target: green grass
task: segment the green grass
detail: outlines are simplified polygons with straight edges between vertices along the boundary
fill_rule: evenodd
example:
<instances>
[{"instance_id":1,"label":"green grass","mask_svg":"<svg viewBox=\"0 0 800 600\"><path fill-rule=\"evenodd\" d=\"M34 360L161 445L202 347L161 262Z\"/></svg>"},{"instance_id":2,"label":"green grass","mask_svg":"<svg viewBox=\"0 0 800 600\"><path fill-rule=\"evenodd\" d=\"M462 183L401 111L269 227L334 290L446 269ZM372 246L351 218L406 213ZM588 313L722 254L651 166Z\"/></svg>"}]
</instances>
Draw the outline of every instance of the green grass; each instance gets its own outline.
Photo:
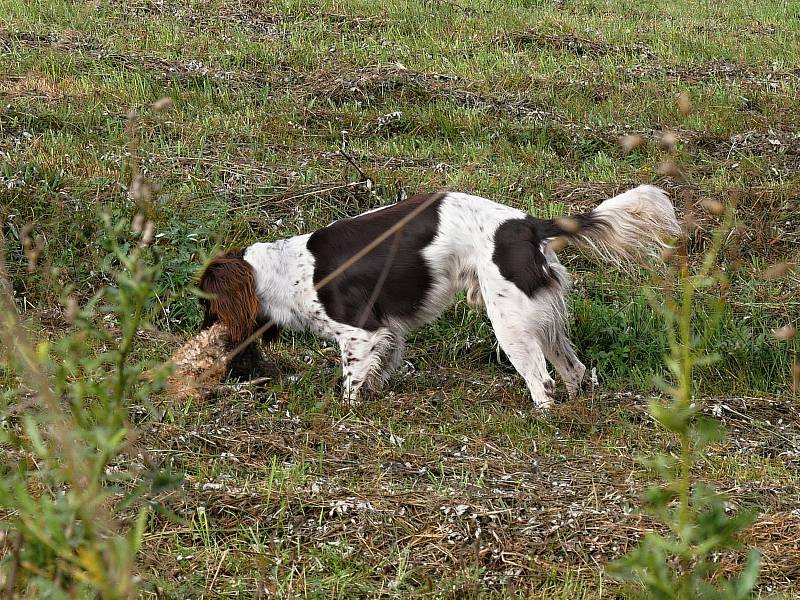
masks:
<instances>
[{"instance_id":1,"label":"green grass","mask_svg":"<svg viewBox=\"0 0 800 600\"><path fill-rule=\"evenodd\" d=\"M141 165L155 186L148 212L158 231L153 253L163 268L158 284L159 328L182 337L196 330L201 314L191 290L200 263L217 248L304 233L337 218L393 201L398 187L409 191L448 188L477 193L545 217L576 212L641 181L665 184L678 200L687 192L698 213L692 251L702 253L716 220L696 208L700 198L737 199L741 228L727 241L722 259L731 280L719 335L708 343L720 360L698 373L697 397L756 397L747 405L772 424L784 418L785 432L744 423L702 472L726 489L774 478L776 487L797 485L796 468L797 414L791 406L790 370L799 346L771 338L772 329L798 319L798 271L777 282L758 278L765 267L782 260L800 262L800 160L793 132L800 105L796 65L800 59L799 6L790 2L666 3L619 1L512 2L282 1L255 8L227 2L36 3L0 0L0 212L16 297L43 335L56 336L64 324L56 307L65 285L83 300L108 280L99 214L129 219L137 209L127 197L126 114L139 112ZM565 260L574 276L572 335L582 360L597 371L600 387L546 417L532 412L523 385L496 346L487 319L460 300L442 320L411 335L407 357L417 372L395 379L385 394L353 409L336 400L336 353L308 335L284 336L277 352L297 381L282 378L266 389L230 391L205 404L165 408L165 421L143 438L155 455L189 477L183 494L161 500L186 521L153 518L140 565L148 593L162 597L251 595L260 581L277 595L472 597L482 592L498 597L577 598L612 597L614 588L597 565L622 551L639 525L631 511L646 475L633 458L670 442L644 415L644 399L665 372L666 329L639 289L651 279L616 275L567 250ZM664 128L678 131L677 157L687 176L685 184L658 177L657 166L666 156L656 140ZM375 195L347 186L357 175L336 155L345 130L349 150L376 183ZM745 497L776 520L790 518L790 498L760 491ZM39 270L28 274L20 233L27 223L45 243ZM351 523L330 510L349 496L371 502L377 510L356 509ZM174 344L146 338L136 351L155 360L166 358ZM787 592L796 583L776 558L769 585ZM608 498L599 542L586 534L604 493ZM752 457L738 453L746 439L785 449ZM618 137L640 132L648 141L626 156L619 148ZM546 533L577 501L583 512L565 530ZM478 506L481 517L449 516L443 506ZM675 101L681 91L691 95L692 113L683 118ZM149 105L166 95L176 104L158 114ZM710 319L711 297L699 310L698 327ZM385 127L378 120L394 110L403 115ZM237 489L228 496L204 483ZM474 544L475 522L487 535Z\"/></svg>"}]
</instances>

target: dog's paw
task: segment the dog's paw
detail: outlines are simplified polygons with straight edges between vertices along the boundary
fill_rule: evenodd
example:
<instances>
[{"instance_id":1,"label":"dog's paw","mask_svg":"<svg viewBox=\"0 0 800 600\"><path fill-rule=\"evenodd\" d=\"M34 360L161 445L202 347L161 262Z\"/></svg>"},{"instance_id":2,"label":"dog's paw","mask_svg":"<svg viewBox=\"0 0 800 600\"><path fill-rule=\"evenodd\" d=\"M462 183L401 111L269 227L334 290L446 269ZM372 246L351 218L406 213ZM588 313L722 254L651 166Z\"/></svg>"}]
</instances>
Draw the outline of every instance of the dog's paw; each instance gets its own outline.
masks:
<instances>
[{"instance_id":1,"label":"dog's paw","mask_svg":"<svg viewBox=\"0 0 800 600\"><path fill-rule=\"evenodd\" d=\"M535 407L540 410L545 411L553 407L555 403L556 388L555 383L551 378L542 382L542 388L534 393L532 390L532 399Z\"/></svg>"},{"instance_id":2,"label":"dog's paw","mask_svg":"<svg viewBox=\"0 0 800 600\"><path fill-rule=\"evenodd\" d=\"M345 406L349 406L354 407L362 404L363 400L363 393L359 390L343 390L341 396L342 402Z\"/></svg>"}]
</instances>

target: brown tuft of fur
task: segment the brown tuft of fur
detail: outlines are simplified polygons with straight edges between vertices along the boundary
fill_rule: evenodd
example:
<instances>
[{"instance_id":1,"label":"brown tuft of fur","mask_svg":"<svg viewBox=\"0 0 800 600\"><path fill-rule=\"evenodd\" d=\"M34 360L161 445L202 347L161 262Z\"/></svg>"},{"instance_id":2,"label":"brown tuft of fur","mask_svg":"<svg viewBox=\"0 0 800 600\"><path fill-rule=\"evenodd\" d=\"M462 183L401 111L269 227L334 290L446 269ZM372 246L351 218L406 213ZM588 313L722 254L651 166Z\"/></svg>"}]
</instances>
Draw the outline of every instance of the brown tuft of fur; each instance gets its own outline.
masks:
<instances>
[{"instance_id":1,"label":"brown tuft of fur","mask_svg":"<svg viewBox=\"0 0 800 600\"><path fill-rule=\"evenodd\" d=\"M256 292L255 276L251 265L244 260L241 253L229 253L213 260L202 275L199 288L210 297L202 301L205 311L203 330L220 321L226 326L231 344L236 346L246 339L256 328L259 311L259 302Z\"/></svg>"}]
</instances>

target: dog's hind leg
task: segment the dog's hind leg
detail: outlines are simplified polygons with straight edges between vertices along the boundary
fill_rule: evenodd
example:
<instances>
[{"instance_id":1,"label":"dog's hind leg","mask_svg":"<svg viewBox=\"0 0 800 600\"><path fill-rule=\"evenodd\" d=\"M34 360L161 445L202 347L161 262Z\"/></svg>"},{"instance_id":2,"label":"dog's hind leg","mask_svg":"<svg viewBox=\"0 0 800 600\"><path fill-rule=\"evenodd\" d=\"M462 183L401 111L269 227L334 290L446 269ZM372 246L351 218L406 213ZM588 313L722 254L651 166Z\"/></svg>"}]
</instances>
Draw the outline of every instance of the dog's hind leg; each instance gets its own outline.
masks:
<instances>
[{"instance_id":1,"label":"dog's hind leg","mask_svg":"<svg viewBox=\"0 0 800 600\"><path fill-rule=\"evenodd\" d=\"M535 308L534 315L540 335L540 341L548 362L555 368L565 385L570 398L574 398L577 394L586 369L577 357L573 346L566 332L568 314L566 294L570 286L569 276L554 254L550 253L547 258L551 269L555 275L559 285L543 289L530 301Z\"/></svg>"},{"instance_id":2,"label":"dog's hind leg","mask_svg":"<svg viewBox=\"0 0 800 600\"><path fill-rule=\"evenodd\" d=\"M499 344L515 368L525 380L534 403L539 408L548 408L553 405L554 382L548 372L538 324L533 317L536 310L535 304L526 294L498 275L489 274L481 278L481 288L487 312Z\"/></svg>"},{"instance_id":3,"label":"dog's hind leg","mask_svg":"<svg viewBox=\"0 0 800 600\"><path fill-rule=\"evenodd\" d=\"M501 318L494 319L490 316L497 339L501 347L515 368L525 380L534 403L539 408L548 408L552 406L554 399L555 384L548 372L542 347L537 337L530 331L513 326Z\"/></svg>"}]
</instances>

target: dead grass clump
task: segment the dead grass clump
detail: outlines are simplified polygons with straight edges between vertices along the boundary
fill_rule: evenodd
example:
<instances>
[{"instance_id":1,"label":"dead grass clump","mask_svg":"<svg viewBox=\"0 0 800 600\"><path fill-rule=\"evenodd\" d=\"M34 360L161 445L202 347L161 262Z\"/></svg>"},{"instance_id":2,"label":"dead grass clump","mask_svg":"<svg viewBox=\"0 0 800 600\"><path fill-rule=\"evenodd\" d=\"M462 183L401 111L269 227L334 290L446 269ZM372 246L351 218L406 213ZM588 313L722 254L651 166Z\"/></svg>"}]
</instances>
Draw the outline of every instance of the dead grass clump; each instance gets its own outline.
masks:
<instances>
[{"instance_id":1,"label":"dead grass clump","mask_svg":"<svg viewBox=\"0 0 800 600\"><path fill-rule=\"evenodd\" d=\"M654 78L659 77L689 83L696 83L714 80L722 81L739 86L764 87L776 89L782 85L791 83L796 84L800 77L800 73L796 70L784 70L775 65L761 67L721 60L712 60L693 64L672 65L661 62L648 62L632 66L628 70L629 76L635 78Z\"/></svg>"},{"instance_id":2,"label":"dead grass clump","mask_svg":"<svg viewBox=\"0 0 800 600\"><path fill-rule=\"evenodd\" d=\"M389 99L396 101L426 103L438 96L445 87L442 82L447 79L410 70L396 63L395 65L376 65L343 73L339 71L332 73L324 71L311 74L306 79L306 87L309 95L339 105L350 102L372 103Z\"/></svg>"},{"instance_id":3,"label":"dead grass clump","mask_svg":"<svg viewBox=\"0 0 800 600\"><path fill-rule=\"evenodd\" d=\"M22 98L26 101L42 101L53 104L61 103L69 101L84 101L86 94L77 94L72 91L68 91L64 81L56 83L38 73L30 72L22 75L0 77L0 93L6 100L11 101Z\"/></svg>"},{"instance_id":4,"label":"dead grass clump","mask_svg":"<svg viewBox=\"0 0 800 600\"><path fill-rule=\"evenodd\" d=\"M204 11L202 4L188 4L184 2L166 0L137 0L125 4L125 11L131 15L156 18L161 17L171 17L180 21L190 28L205 30L217 28L222 24L231 24L253 33L272 36L278 33L282 17L276 14L265 11L261 3L234 2L229 3L215 4L212 10Z\"/></svg>"},{"instance_id":5,"label":"dead grass clump","mask_svg":"<svg viewBox=\"0 0 800 600\"><path fill-rule=\"evenodd\" d=\"M58 41L58 36L53 34L47 35L42 35L31 32L11 32L4 28L0 28L0 47L9 52L15 44L31 47L40 47L52 45Z\"/></svg>"},{"instance_id":6,"label":"dead grass clump","mask_svg":"<svg viewBox=\"0 0 800 600\"><path fill-rule=\"evenodd\" d=\"M752 188L737 194L737 208L741 221L748 226L737 232L739 248L742 257L759 256L769 262L779 260L800 261L800 222L797 217L800 213L800 194L791 189L779 190L768 188Z\"/></svg>"},{"instance_id":7,"label":"dead grass clump","mask_svg":"<svg viewBox=\"0 0 800 600\"><path fill-rule=\"evenodd\" d=\"M140 68L158 72L163 78L183 82L201 79L210 79L224 83L228 87L248 85L261 85L270 78L260 72L221 69L197 59L179 60L169 60L156 56L138 53L122 53L109 50L96 40L76 33L43 35L31 32L10 32L0 28L0 47L9 50L15 45L30 47L51 47L57 50L71 52L81 52L96 60L106 62L117 67L126 68Z\"/></svg>"},{"instance_id":8,"label":"dead grass clump","mask_svg":"<svg viewBox=\"0 0 800 600\"><path fill-rule=\"evenodd\" d=\"M797 533L800 529L800 515L795 511L788 512L773 512L760 516L742 535L742 542L748 547L757 548L762 554L761 570L759 574L759 588L766 591L777 589L784 589L788 586L793 588L800 577L800 538ZM724 556L721 560L721 574L733 574L740 571L745 559L745 552Z\"/></svg>"},{"instance_id":9,"label":"dead grass clump","mask_svg":"<svg viewBox=\"0 0 800 600\"><path fill-rule=\"evenodd\" d=\"M348 71L337 70L332 72L327 70L320 71L307 76L301 90L311 97L328 101L336 105L352 102L371 104L385 101L427 104L437 101L449 101L464 108L514 112L514 104L519 105L519 98L515 95L493 97L477 90L477 84L446 74L431 74L415 71L397 63L392 65L376 65Z\"/></svg>"},{"instance_id":10,"label":"dead grass clump","mask_svg":"<svg viewBox=\"0 0 800 600\"><path fill-rule=\"evenodd\" d=\"M508 33L505 39L517 48L523 48L532 47L550 50L560 50L569 52L577 56L604 56L610 54L618 54L636 56L649 59L655 58L654 54L646 45L639 43L632 45L615 45L601 39L589 39L570 34L545 34L532 30Z\"/></svg>"},{"instance_id":11,"label":"dead grass clump","mask_svg":"<svg viewBox=\"0 0 800 600\"><path fill-rule=\"evenodd\" d=\"M362 181L353 183L333 182L302 186L275 187L273 192L255 198L232 194L229 200L231 207L235 209L242 208L244 217L256 233L273 234L275 226L293 222L303 233L316 224L307 222L303 211L299 210L299 206L306 205L323 206L332 210L340 218L359 213L376 206L377 197L372 193L371 183Z\"/></svg>"}]
</instances>

